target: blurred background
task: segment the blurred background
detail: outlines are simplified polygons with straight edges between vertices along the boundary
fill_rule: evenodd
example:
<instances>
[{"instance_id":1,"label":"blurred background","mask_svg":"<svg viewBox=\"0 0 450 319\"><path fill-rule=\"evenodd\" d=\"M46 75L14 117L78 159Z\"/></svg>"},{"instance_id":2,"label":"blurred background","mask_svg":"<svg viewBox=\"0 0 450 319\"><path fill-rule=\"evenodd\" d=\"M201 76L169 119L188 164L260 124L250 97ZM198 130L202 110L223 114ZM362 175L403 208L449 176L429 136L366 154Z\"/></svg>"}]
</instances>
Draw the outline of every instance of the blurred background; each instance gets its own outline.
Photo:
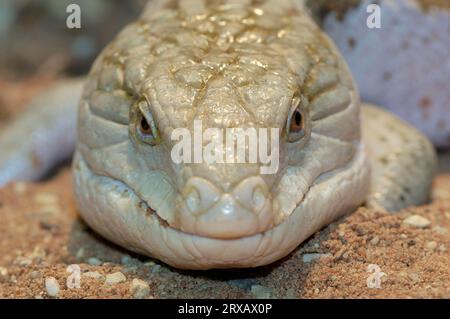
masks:
<instances>
[{"instance_id":1,"label":"blurred background","mask_svg":"<svg viewBox=\"0 0 450 319\"><path fill-rule=\"evenodd\" d=\"M0 128L5 121L20 112L26 101L37 92L59 78L86 74L95 58L106 44L113 38L122 27L137 17L146 2L145 0L80 0L76 1L64 0L0 0ZM81 29L67 29L66 24L67 15L66 10L68 5L75 2L81 6Z\"/></svg>"}]
</instances>

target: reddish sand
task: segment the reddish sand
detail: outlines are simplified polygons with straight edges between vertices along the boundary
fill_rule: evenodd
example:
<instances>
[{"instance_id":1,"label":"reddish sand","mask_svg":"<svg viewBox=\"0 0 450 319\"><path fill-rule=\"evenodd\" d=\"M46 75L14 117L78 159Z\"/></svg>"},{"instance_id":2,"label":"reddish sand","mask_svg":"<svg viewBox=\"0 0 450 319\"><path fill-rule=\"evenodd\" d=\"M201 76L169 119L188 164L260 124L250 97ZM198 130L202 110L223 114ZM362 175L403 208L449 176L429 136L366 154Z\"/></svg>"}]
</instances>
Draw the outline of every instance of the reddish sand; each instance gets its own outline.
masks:
<instances>
[{"instance_id":1,"label":"reddish sand","mask_svg":"<svg viewBox=\"0 0 450 319\"><path fill-rule=\"evenodd\" d=\"M143 295L152 298L209 298L213 297L236 298L262 297L287 298L327 298L342 297L361 298L450 297L450 175L442 175L436 179L432 205L410 209L395 215L369 210L363 208L325 228L302 245L287 258L273 265L257 269L225 271L191 272L176 270L142 256L134 255L105 241L89 229L78 217L72 194L71 175L67 169L49 182L39 184L15 183L0 191L0 298L48 298L44 279L51 276L58 280L60 288L58 298L130 298L134 295L130 290L133 279L138 278L148 284L149 290L144 290ZM66 270L69 264L79 264L82 273L96 271L102 275L98 279L81 276L81 289L69 289L66 284L68 274ZM373 274L367 271L370 264L378 265L384 274L381 278L379 289L368 288L367 279ZM412 215L421 215L430 221L430 225L423 228L415 228L405 224L403 220ZM105 284L105 276L119 271L125 275L126 280L116 284ZM321 258L306 262L313 252L323 254ZM375 276L369 283L377 284Z\"/></svg>"}]
</instances>

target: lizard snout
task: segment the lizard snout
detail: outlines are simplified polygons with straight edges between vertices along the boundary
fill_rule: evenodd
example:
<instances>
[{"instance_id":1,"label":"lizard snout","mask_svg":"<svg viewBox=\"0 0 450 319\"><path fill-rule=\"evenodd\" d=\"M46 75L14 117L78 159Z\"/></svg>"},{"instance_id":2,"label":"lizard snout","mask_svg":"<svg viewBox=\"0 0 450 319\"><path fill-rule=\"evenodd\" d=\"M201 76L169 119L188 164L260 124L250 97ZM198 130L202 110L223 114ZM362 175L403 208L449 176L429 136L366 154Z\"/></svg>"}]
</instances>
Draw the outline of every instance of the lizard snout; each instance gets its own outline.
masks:
<instances>
[{"instance_id":1,"label":"lizard snout","mask_svg":"<svg viewBox=\"0 0 450 319\"><path fill-rule=\"evenodd\" d=\"M177 202L177 211L176 226L183 231L201 236L224 239L235 238L249 236L265 231L272 227L274 222L272 201L270 193L266 184L262 178L258 176L253 176L245 179L230 191L225 192L206 179L198 177L193 177L188 180Z\"/></svg>"}]
</instances>

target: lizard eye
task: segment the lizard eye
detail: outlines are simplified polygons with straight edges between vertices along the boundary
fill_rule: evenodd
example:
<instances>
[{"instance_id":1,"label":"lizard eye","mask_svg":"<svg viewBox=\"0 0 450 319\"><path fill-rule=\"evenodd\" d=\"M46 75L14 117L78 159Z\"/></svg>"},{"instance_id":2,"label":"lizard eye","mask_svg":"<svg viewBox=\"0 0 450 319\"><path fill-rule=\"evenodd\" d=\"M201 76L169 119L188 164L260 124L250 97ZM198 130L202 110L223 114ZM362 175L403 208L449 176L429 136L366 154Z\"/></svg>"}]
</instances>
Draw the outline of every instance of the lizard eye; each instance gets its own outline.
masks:
<instances>
[{"instance_id":1,"label":"lizard eye","mask_svg":"<svg viewBox=\"0 0 450 319\"><path fill-rule=\"evenodd\" d=\"M160 139L159 132L147 102L145 101L139 101L134 116L134 133L137 138L141 141L148 144L152 145L156 145L160 143Z\"/></svg>"},{"instance_id":2,"label":"lizard eye","mask_svg":"<svg viewBox=\"0 0 450 319\"><path fill-rule=\"evenodd\" d=\"M289 142L295 142L299 140L303 137L305 136L305 120L304 115L302 111L298 105L291 113L289 117L288 116L287 129L287 137Z\"/></svg>"},{"instance_id":3,"label":"lizard eye","mask_svg":"<svg viewBox=\"0 0 450 319\"><path fill-rule=\"evenodd\" d=\"M140 127L139 125L140 134L142 134L144 136L151 136L153 135L152 130L145 117L143 116L141 116Z\"/></svg>"}]
</instances>

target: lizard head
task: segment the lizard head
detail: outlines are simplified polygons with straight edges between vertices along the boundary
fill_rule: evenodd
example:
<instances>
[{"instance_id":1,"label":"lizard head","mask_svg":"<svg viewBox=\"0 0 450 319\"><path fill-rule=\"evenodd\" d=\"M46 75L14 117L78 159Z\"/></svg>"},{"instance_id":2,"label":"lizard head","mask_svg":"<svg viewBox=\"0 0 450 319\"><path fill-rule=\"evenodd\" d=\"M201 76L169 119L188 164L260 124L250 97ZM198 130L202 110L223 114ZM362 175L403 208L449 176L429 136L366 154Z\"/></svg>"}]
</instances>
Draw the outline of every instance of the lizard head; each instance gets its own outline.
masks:
<instances>
[{"instance_id":1,"label":"lizard head","mask_svg":"<svg viewBox=\"0 0 450 319\"><path fill-rule=\"evenodd\" d=\"M75 158L75 186L81 213L90 225L108 238L133 250L151 255L178 267L198 268L255 266L268 263L285 255L325 222L362 202L367 182L365 161L359 149L359 101L353 82L345 65L333 46L301 8L286 1L275 9L271 1L257 5L239 4L222 5L204 4L187 7L173 2L148 9L138 21L126 27L104 51L94 64L80 104L77 154ZM354 190L352 198L332 189L341 182L345 191Z\"/></svg>"}]
</instances>

